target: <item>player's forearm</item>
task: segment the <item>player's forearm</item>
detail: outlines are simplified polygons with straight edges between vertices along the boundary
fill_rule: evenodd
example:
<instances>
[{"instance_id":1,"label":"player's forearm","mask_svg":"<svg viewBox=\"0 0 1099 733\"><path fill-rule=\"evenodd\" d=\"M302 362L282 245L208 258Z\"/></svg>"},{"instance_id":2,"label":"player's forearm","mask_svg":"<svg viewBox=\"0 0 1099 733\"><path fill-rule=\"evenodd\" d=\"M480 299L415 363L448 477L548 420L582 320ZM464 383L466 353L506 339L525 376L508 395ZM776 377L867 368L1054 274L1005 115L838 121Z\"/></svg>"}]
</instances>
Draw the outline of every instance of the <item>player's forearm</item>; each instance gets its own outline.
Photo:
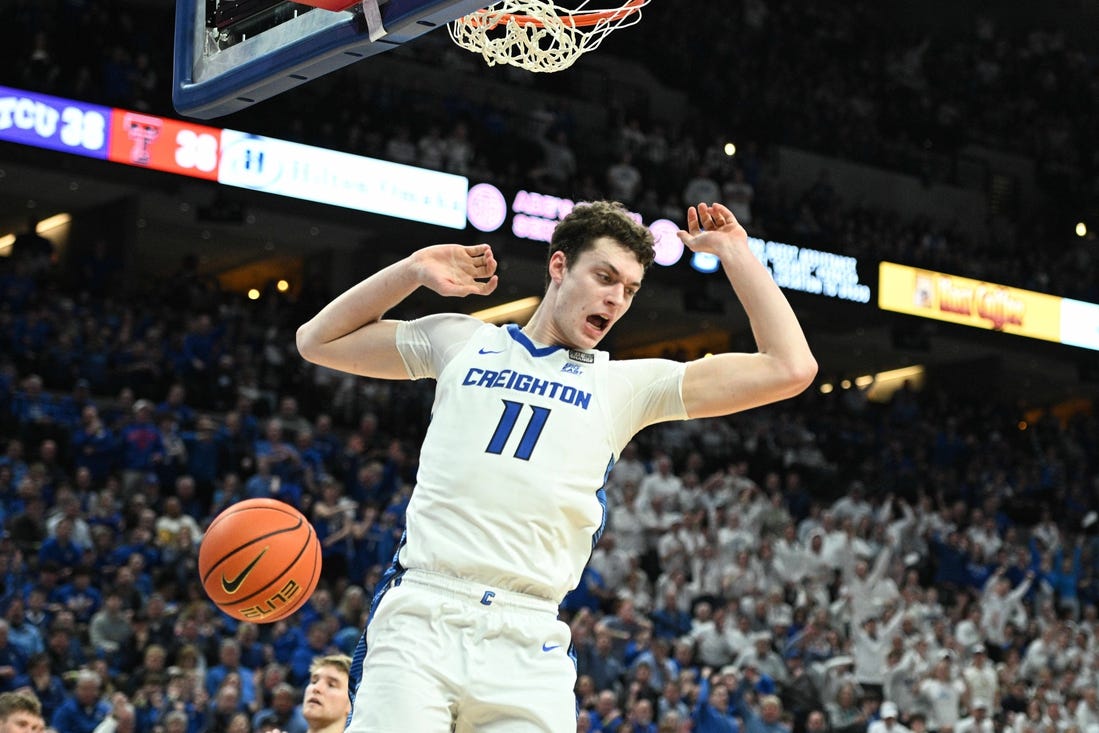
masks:
<instances>
[{"instance_id":1,"label":"player's forearm","mask_svg":"<svg viewBox=\"0 0 1099 733\"><path fill-rule=\"evenodd\" d=\"M347 290L328 304L313 318L298 328L296 341L300 352L305 356L311 348L333 342L381 319L386 312L397 305L414 292L421 285L413 258L405 258L383 269Z\"/></svg>"},{"instance_id":2,"label":"player's forearm","mask_svg":"<svg viewBox=\"0 0 1099 733\"><path fill-rule=\"evenodd\" d=\"M806 387L816 374L817 366L800 324L792 308L767 269L752 253L746 242L733 245L720 256L724 272L748 316L757 347L761 353L774 359L794 381L803 381Z\"/></svg>"}]
</instances>

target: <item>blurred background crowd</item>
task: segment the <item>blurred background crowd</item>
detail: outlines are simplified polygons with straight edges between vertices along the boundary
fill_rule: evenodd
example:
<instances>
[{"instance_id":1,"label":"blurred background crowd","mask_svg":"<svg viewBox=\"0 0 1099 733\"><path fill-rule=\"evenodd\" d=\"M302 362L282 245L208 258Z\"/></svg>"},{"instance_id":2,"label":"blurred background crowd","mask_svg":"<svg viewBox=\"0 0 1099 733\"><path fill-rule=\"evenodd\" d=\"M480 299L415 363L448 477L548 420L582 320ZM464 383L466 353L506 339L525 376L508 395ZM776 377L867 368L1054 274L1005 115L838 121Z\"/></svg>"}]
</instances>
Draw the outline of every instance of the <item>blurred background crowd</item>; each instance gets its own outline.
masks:
<instances>
[{"instance_id":1,"label":"blurred background crowd","mask_svg":"<svg viewBox=\"0 0 1099 733\"><path fill-rule=\"evenodd\" d=\"M1058 412L1018 394L966 394L932 382L874 402L863 389L812 390L792 401L726 418L656 426L637 436L610 474L608 524L580 585L561 606L575 638L579 732L701 731L887 733L1099 733L1097 610L1099 599L1099 424L1089 403ZM313 657L355 647L375 584L399 540L431 402L430 387L351 378L303 363L294 349L294 331L331 293L308 291L250 303L203 274L192 257L145 288L121 290L124 262L98 256L60 266L43 243L24 236L0 269L0 691L31 688L58 733L124 729L197 733L307 730L297 708ZM674 3L678 17L705 17L717 41L692 43L693 22L661 22L659 14L609 40L605 52L649 64L653 77L709 104L676 124L639 113L626 90L608 86L601 132L565 101L526 109L507 98L429 89L423 76L321 80L279 100L277 116L262 105L237 115L239 129L583 199L615 197L651 218L680 219L685 202L724 200L753 234L1099 302L1094 243L1061 226L1066 211L1096 196L1097 58L1071 32L1014 26L983 16L937 33L880 18L879 6L861 0L817 12L798 3L745 0L718 14L699 2ZM17 0L0 33L7 85L170 116L170 6ZM310 516L325 547L323 580L308 605L288 620L264 626L234 622L207 602L194 565L204 526L233 501L261 496L286 500ZM939 182L957 182L961 150L978 143L1032 159L1043 196L1023 211L1006 204L979 229L848 198L824 172L805 190L788 190L771 175L773 146L782 143ZM411 72L430 62L471 69L481 61L430 37L399 52ZM502 73L503 82L562 99L586 94L559 78ZM723 149L729 128L742 140L734 157Z\"/></svg>"}]
</instances>

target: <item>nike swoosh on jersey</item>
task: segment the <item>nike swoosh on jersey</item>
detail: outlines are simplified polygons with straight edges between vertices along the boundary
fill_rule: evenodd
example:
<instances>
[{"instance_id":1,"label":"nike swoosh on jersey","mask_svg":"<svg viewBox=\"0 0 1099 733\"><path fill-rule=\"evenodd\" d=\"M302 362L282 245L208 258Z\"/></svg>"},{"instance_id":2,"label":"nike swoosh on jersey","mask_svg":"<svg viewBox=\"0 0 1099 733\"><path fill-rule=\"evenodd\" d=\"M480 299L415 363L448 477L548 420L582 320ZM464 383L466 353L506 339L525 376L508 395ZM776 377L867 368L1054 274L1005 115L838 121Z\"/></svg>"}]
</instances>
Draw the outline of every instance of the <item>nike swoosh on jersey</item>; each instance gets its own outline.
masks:
<instances>
[{"instance_id":1,"label":"nike swoosh on jersey","mask_svg":"<svg viewBox=\"0 0 1099 733\"><path fill-rule=\"evenodd\" d=\"M558 644L550 645L544 642L542 649L545 653L553 650L558 648L561 646Z\"/></svg>"},{"instance_id":2,"label":"nike swoosh on jersey","mask_svg":"<svg viewBox=\"0 0 1099 733\"><path fill-rule=\"evenodd\" d=\"M491 354L498 354L503 352L503 349L497 350L489 350L484 348L480 348L478 353L482 355Z\"/></svg>"},{"instance_id":3,"label":"nike swoosh on jersey","mask_svg":"<svg viewBox=\"0 0 1099 733\"><path fill-rule=\"evenodd\" d=\"M233 594L237 592L243 582L265 554L268 548L265 547L233 580L226 579L223 573L221 584L224 591L229 594Z\"/></svg>"}]
</instances>

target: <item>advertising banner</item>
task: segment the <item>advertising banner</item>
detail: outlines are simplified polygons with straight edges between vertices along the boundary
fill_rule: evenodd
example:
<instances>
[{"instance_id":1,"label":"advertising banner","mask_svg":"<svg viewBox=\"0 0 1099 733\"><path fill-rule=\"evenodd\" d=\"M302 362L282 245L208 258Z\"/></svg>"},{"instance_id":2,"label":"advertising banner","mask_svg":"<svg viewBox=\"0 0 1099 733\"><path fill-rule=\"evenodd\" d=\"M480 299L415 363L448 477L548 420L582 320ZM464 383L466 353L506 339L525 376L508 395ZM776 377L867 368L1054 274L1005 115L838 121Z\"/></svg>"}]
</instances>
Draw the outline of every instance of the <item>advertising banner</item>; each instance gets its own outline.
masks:
<instances>
[{"instance_id":1,"label":"advertising banner","mask_svg":"<svg viewBox=\"0 0 1099 733\"><path fill-rule=\"evenodd\" d=\"M1057 342L1061 341L1061 298L1055 296L882 261L879 266L879 307L886 310L969 326Z\"/></svg>"}]
</instances>

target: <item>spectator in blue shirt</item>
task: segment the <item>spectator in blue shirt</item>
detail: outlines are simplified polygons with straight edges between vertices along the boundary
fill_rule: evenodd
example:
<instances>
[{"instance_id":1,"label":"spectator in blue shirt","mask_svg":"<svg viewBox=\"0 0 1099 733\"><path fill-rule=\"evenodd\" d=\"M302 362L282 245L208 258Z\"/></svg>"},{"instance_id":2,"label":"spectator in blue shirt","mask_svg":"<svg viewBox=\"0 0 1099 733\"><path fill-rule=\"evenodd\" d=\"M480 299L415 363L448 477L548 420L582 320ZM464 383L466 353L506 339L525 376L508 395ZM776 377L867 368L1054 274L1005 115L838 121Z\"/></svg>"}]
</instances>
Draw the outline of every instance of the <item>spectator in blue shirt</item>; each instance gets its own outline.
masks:
<instances>
[{"instance_id":1,"label":"spectator in blue shirt","mask_svg":"<svg viewBox=\"0 0 1099 733\"><path fill-rule=\"evenodd\" d=\"M111 706L101 696L102 683L99 674L91 670L83 669L77 673L73 694L60 705L52 717L50 723L57 731L67 733L92 733L111 711Z\"/></svg>"},{"instance_id":2,"label":"spectator in blue shirt","mask_svg":"<svg viewBox=\"0 0 1099 733\"><path fill-rule=\"evenodd\" d=\"M322 480L329 472L325 460L325 456L321 446L314 439L312 428L305 428L297 433L295 439L295 447L300 457L301 469L304 473L304 484L311 489L320 484Z\"/></svg>"},{"instance_id":3,"label":"spectator in blue shirt","mask_svg":"<svg viewBox=\"0 0 1099 733\"><path fill-rule=\"evenodd\" d=\"M45 651L44 641L41 631L35 626L27 621L25 611L25 601L21 595L16 595L9 600L5 614L5 618L9 625L9 642L18 649L26 659Z\"/></svg>"},{"instance_id":4,"label":"spectator in blue shirt","mask_svg":"<svg viewBox=\"0 0 1099 733\"><path fill-rule=\"evenodd\" d=\"M598 690L608 689L617 690L621 687L621 679L625 671L625 663L614 653L612 635L608 630L597 628L595 632L595 642L576 649L578 674L590 674Z\"/></svg>"},{"instance_id":5,"label":"spectator in blue shirt","mask_svg":"<svg viewBox=\"0 0 1099 733\"><path fill-rule=\"evenodd\" d=\"M326 621L334 617L335 609L335 604L330 590L325 587L318 587L305 603L296 613L293 619L308 635L308 631L315 622Z\"/></svg>"},{"instance_id":6,"label":"spectator in blue shirt","mask_svg":"<svg viewBox=\"0 0 1099 733\"><path fill-rule=\"evenodd\" d=\"M62 577L62 572L60 567L54 563L48 562L39 564L37 568L37 575L33 578L29 579L23 589L24 596L33 588L41 589L45 593L47 601L47 607L55 617L61 607L59 596L59 591L65 581Z\"/></svg>"},{"instance_id":7,"label":"spectator in blue shirt","mask_svg":"<svg viewBox=\"0 0 1099 733\"><path fill-rule=\"evenodd\" d=\"M694 726L692 729L693 733L739 733L740 729L739 721L730 713L730 692L723 682L712 683L713 673L709 668L703 670L697 698L691 717Z\"/></svg>"},{"instance_id":8,"label":"spectator in blue shirt","mask_svg":"<svg viewBox=\"0 0 1099 733\"><path fill-rule=\"evenodd\" d=\"M0 552L0 604L6 604L8 600L18 594L24 594L31 587L31 582L27 577L26 566L19 558L11 553Z\"/></svg>"},{"instance_id":9,"label":"spectator in blue shirt","mask_svg":"<svg viewBox=\"0 0 1099 733\"><path fill-rule=\"evenodd\" d=\"M169 388L165 400L155 407L158 415L169 415L182 429L189 429L195 422L195 410L186 402L187 393L183 383L174 383Z\"/></svg>"},{"instance_id":10,"label":"spectator in blue shirt","mask_svg":"<svg viewBox=\"0 0 1099 733\"><path fill-rule=\"evenodd\" d=\"M306 644L304 632L301 627L286 620L282 620L273 625L272 634L272 646L276 661L283 665L288 665L297 648Z\"/></svg>"},{"instance_id":11,"label":"spectator in blue shirt","mask_svg":"<svg viewBox=\"0 0 1099 733\"><path fill-rule=\"evenodd\" d=\"M1081 542L1075 546L1071 555L1066 555L1063 547L1058 547L1052 560L1051 569L1046 578L1055 591L1058 607L1063 611L1074 621L1080 617L1080 603L1078 591L1082 570L1082 556L1083 546L1081 537Z\"/></svg>"},{"instance_id":12,"label":"spectator in blue shirt","mask_svg":"<svg viewBox=\"0 0 1099 733\"><path fill-rule=\"evenodd\" d=\"M289 682L299 687L303 687L310 680L310 669L316 657L331 654L336 654L340 652L332 643L327 621L319 620L312 623L306 630L305 643L298 646L292 654L289 663L289 673L287 678Z\"/></svg>"},{"instance_id":13,"label":"spectator in blue shirt","mask_svg":"<svg viewBox=\"0 0 1099 733\"><path fill-rule=\"evenodd\" d=\"M610 593L602 576L596 569L589 565L583 571L578 586L568 593L562 603L562 609L574 613L586 608L597 613L601 608L603 600Z\"/></svg>"},{"instance_id":14,"label":"spectator in blue shirt","mask_svg":"<svg viewBox=\"0 0 1099 733\"><path fill-rule=\"evenodd\" d=\"M83 378L77 379L73 382L71 377L67 380L73 384L71 393L58 398L56 411L57 421L70 431L76 428L80 423L83 410L92 404L89 381ZM65 344L58 353L62 361L71 355L75 356L79 354L79 349L73 350L70 344ZM71 364L64 364L64 368L69 368ZM58 384L65 380L58 380Z\"/></svg>"},{"instance_id":15,"label":"spectator in blue shirt","mask_svg":"<svg viewBox=\"0 0 1099 733\"><path fill-rule=\"evenodd\" d=\"M938 537L933 537L930 542L932 552L936 562L936 570L934 580L936 587L940 588L940 592L954 592L968 586L970 578L967 572L967 565L969 561L969 555L964 544L960 532L949 532L945 540Z\"/></svg>"},{"instance_id":16,"label":"spectator in blue shirt","mask_svg":"<svg viewBox=\"0 0 1099 733\"><path fill-rule=\"evenodd\" d=\"M278 417L272 417L265 424L263 437L255 441L253 450L256 460L268 459L271 471L285 480L295 480L299 471L301 459L296 448L284 439L283 423Z\"/></svg>"},{"instance_id":17,"label":"spectator in blue shirt","mask_svg":"<svg viewBox=\"0 0 1099 733\"><path fill-rule=\"evenodd\" d=\"M242 665L240 659L241 653L239 644L235 638L228 638L222 640L219 646L219 663L206 671L205 680L206 692L213 699L229 674L236 674L240 681L240 703L244 706L251 706L256 699L255 678L254 671Z\"/></svg>"},{"instance_id":18,"label":"spectator in blue shirt","mask_svg":"<svg viewBox=\"0 0 1099 733\"><path fill-rule=\"evenodd\" d=\"M679 680L668 679L664 684L660 697L657 702L657 719L663 721L667 715L672 714L682 721L690 718L691 710L683 695L683 689L686 685L681 686Z\"/></svg>"},{"instance_id":19,"label":"spectator in blue shirt","mask_svg":"<svg viewBox=\"0 0 1099 733\"><path fill-rule=\"evenodd\" d=\"M161 563L161 553L154 543L153 533L148 527L139 525L130 532L130 542L120 546L112 553L110 564L116 567L120 567L129 563L130 555L139 554L145 558L145 567L158 567Z\"/></svg>"},{"instance_id":20,"label":"spectator in blue shirt","mask_svg":"<svg viewBox=\"0 0 1099 733\"><path fill-rule=\"evenodd\" d=\"M214 325L209 314L200 314L194 318L183 340L183 355L186 360L186 373L188 384L195 385L206 382L208 377L215 369L217 359L221 352L221 343L222 329Z\"/></svg>"},{"instance_id":21,"label":"spectator in blue shirt","mask_svg":"<svg viewBox=\"0 0 1099 733\"><path fill-rule=\"evenodd\" d=\"M47 538L42 544L38 554L39 564L52 563L61 568L73 568L80 565L86 548L77 544L74 539L75 524L71 517L63 517L57 523L55 536Z\"/></svg>"},{"instance_id":22,"label":"spectator in blue shirt","mask_svg":"<svg viewBox=\"0 0 1099 733\"><path fill-rule=\"evenodd\" d=\"M362 504L375 493L374 487L381 481L381 466L367 453L364 438L357 433L351 433L341 451L330 459L328 463L337 479L343 482L350 496ZM374 469L364 474L362 470L374 463Z\"/></svg>"},{"instance_id":23,"label":"spectator in blue shirt","mask_svg":"<svg viewBox=\"0 0 1099 733\"><path fill-rule=\"evenodd\" d=\"M254 438L241 412L234 410L224 414L223 423L217 430L217 438L219 446L219 475L223 477L228 473L250 474L253 469L254 461Z\"/></svg>"},{"instance_id":24,"label":"spectator in blue shirt","mask_svg":"<svg viewBox=\"0 0 1099 733\"><path fill-rule=\"evenodd\" d=\"M187 455L186 471L197 484L198 493L208 498L212 495L219 476L219 459L222 449L215 420L207 415L202 415L197 420L194 430L184 431L182 435ZM187 513L191 514L191 508L186 508Z\"/></svg>"},{"instance_id":25,"label":"spectator in blue shirt","mask_svg":"<svg viewBox=\"0 0 1099 733\"><path fill-rule=\"evenodd\" d=\"M111 347L104 335L97 332L92 334L85 342L81 354L80 373L82 377L88 380L91 389L97 394L108 392L110 387L109 372L110 363L112 356Z\"/></svg>"},{"instance_id":26,"label":"spectator in blue shirt","mask_svg":"<svg viewBox=\"0 0 1099 733\"><path fill-rule=\"evenodd\" d=\"M633 653L629 665L632 671L642 664L647 664L651 671L653 688L662 689L666 681L675 677L676 673L676 668L669 655L671 646L669 641L662 639L652 639L650 630L645 629L639 633L636 645L632 646ZM627 656L631 655L630 647L627 646Z\"/></svg>"},{"instance_id":27,"label":"spectator in blue shirt","mask_svg":"<svg viewBox=\"0 0 1099 733\"><path fill-rule=\"evenodd\" d=\"M264 730L263 726L269 726L286 733L308 733L308 724L302 715L299 703L300 697L294 686L284 682L277 685L273 691L270 705L255 713L252 719L253 729L257 731Z\"/></svg>"},{"instance_id":28,"label":"spectator in blue shirt","mask_svg":"<svg viewBox=\"0 0 1099 733\"><path fill-rule=\"evenodd\" d=\"M14 680L26 671L27 659L9 640L9 626L5 620L0 619L0 691L9 691L15 689Z\"/></svg>"},{"instance_id":29,"label":"spectator in blue shirt","mask_svg":"<svg viewBox=\"0 0 1099 733\"><path fill-rule=\"evenodd\" d=\"M51 668L62 674L81 668L87 662L79 636L79 631L76 627L73 614L66 609L58 612L46 636L47 654L50 659Z\"/></svg>"},{"instance_id":30,"label":"spectator in blue shirt","mask_svg":"<svg viewBox=\"0 0 1099 733\"><path fill-rule=\"evenodd\" d=\"M628 733L657 733L657 726L653 719L654 713L654 707L651 700L643 697L634 700L630 708L627 720L627 727Z\"/></svg>"},{"instance_id":31,"label":"spectator in blue shirt","mask_svg":"<svg viewBox=\"0 0 1099 733\"><path fill-rule=\"evenodd\" d=\"M323 413L316 416L312 433L312 444L320 453L325 466L330 470L335 466L335 460L342 450L342 442L333 429L332 419L330 415Z\"/></svg>"},{"instance_id":32,"label":"spectator in blue shirt","mask_svg":"<svg viewBox=\"0 0 1099 733\"><path fill-rule=\"evenodd\" d=\"M87 405L82 410L80 424L72 433L71 446L74 464L78 468L87 468L97 484L104 481L114 468L119 458L120 441L118 435L106 425L99 415L98 408L94 405Z\"/></svg>"},{"instance_id":33,"label":"spectator in blue shirt","mask_svg":"<svg viewBox=\"0 0 1099 733\"><path fill-rule=\"evenodd\" d=\"M791 727L782 720L782 703L777 695L767 694L759 698L758 713L751 705L743 705L742 710L745 733L791 733Z\"/></svg>"},{"instance_id":34,"label":"spectator in blue shirt","mask_svg":"<svg viewBox=\"0 0 1099 733\"><path fill-rule=\"evenodd\" d=\"M300 505L301 487L286 481L273 472L269 457L257 457L257 472L246 481L244 488L244 493L247 498L270 498L280 500L295 506Z\"/></svg>"},{"instance_id":35,"label":"spectator in blue shirt","mask_svg":"<svg viewBox=\"0 0 1099 733\"><path fill-rule=\"evenodd\" d=\"M615 693L607 689L603 689L598 696L595 708L591 714L591 733L618 733L624 721L623 715L618 705Z\"/></svg>"},{"instance_id":36,"label":"spectator in blue shirt","mask_svg":"<svg viewBox=\"0 0 1099 733\"><path fill-rule=\"evenodd\" d=\"M135 402L133 408L134 418L121 430L122 452L122 462L124 489L127 493L131 493L137 489L141 481L149 472L154 471L164 459L165 449L159 429L153 419L153 404L147 400L142 399Z\"/></svg>"},{"instance_id":37,"label":"spectator in blue shirt","mask_svg":"<svg viewBox=\"0 0 1099 733\"><path fill-rule=\"evenodd\" d=\"M49 605L48 598L48 593L46 589L38 586L34 586L25 592L25 610L24 615L27 622L36 628L43 639L43 651L45 634L53 618L53 612Z\"/></svg>"},{"instance_id":38,"label":"spectator in blue shirt","mask_svg":"<svg viewBox=\"0 0 1099 733\"><path fill-rule=\"evenodd\" d=\"M27 688L33 691L41 704L43 718L49 720L65 700L67 694L63 681L51 667L49 656L43 652L30 658L27 664L26 672L16 677L13 684L16 689Z\"/></svg>"},{"instance_id":39,"label":"spectator in blue shirt","mask_svg":"<svg viewBox=\"0 0 1099 733\"><path fill-rule=\"evenodd\" d=\"M649 617L653 626L653 633L655 637L665 639L676 639L686 635L691 631L692 621L689 613L679 607L679 596L675 590L670 590L664 593L662 605L650 613Z\"/></svg>"},{"instance_id":40,"label":"spectator in blue shirt","mask_svg":"<svg viewBox=\"0 0 1099 733\"><path fill-rule=\"evenodd\" d=\"M58 600L67 610L71 611L75 620L82 625L90 623L91 618L99 609L102 603L102 595L99 590L92 585L93 575L91 568L84 566L78 566L73 573L72 580L60 587L57 594Z\"/></svg>"}]
</instances>

